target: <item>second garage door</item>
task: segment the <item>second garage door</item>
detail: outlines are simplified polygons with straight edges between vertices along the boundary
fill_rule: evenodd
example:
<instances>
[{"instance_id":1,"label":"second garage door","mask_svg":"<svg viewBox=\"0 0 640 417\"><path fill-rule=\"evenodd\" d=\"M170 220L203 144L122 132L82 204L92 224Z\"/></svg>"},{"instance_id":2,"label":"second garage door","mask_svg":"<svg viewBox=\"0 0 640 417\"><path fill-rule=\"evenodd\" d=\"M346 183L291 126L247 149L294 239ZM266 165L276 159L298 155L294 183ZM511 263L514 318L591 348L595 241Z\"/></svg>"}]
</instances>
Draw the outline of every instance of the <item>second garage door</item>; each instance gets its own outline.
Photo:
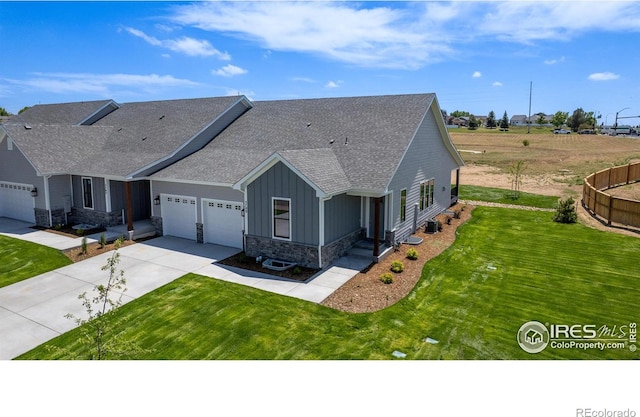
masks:
<instances>
[{"instance_id":1,"label":"second garage door","mask_svg":"<svg viewBox=\"0 0 640 417\"><path fill-rule=\"evenodd\" d=\"M242 232L243 228L242 203L230 201L203 199L203 222L204 242L239 248L243 248L243 237Z\"/></svg>"},{"instance_id":2,"label":"second garage door","mask_svg":"<svg viewBox=\"0 0 640 417\"><path fill-rule=\"evenodd\" d=\"M196 197L161 194L161 207L163 226L163 234L166 235L179 237L194 240L196 240Z\"/></svg>"}]
</instances>

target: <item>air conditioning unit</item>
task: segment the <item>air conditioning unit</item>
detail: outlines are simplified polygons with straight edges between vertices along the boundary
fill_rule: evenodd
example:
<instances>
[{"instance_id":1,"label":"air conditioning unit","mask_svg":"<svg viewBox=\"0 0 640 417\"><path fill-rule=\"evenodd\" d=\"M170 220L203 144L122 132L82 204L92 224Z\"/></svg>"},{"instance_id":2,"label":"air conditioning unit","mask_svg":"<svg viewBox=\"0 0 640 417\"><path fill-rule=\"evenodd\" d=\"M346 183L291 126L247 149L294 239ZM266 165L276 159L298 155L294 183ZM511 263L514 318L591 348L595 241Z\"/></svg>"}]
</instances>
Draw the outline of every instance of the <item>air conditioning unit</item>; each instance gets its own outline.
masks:
<instances>
[{"instance_id":1,"label":"air conditioning unit","mask_svg":"<svg viewBox=\"0 0 640 417\"><path fill-rule=\"evenodd\" d=\"M427 220L425 227L425 232L428 233L436 233L438 229L438 225L436 220Z\"/></svg>"}]
</instances>

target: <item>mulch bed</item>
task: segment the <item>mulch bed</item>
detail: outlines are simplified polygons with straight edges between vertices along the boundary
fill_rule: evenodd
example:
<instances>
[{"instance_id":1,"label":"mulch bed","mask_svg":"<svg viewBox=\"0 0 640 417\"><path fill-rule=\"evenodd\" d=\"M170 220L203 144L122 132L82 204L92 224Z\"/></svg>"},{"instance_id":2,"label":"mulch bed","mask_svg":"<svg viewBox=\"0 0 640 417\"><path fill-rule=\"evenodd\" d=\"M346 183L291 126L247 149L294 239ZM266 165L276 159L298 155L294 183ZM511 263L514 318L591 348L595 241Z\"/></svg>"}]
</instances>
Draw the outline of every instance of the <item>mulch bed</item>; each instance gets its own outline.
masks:
<instances>
[{"instance_id":1,"label":"mulch bed","mask_svg":"<svg viewBox=\"0 0 640 417\"><path fill-rule=\"evenodd\" d=\"M305 282L320 270L296 266L284 271L276 271L265 268L258 262L256 262L256 258L246 256L244 252L239 253L216 263L243 269L255 271L297 281Z\"/></svg>"},{"instance_id":2,"label":"mulch bed","mask_svg":"<svg viewBox=\"0 0 640 417\"><path fill-rule=\"evenodd\" d=\"M87 252L83 252L82 247L73 248L63 251L63 252L71 261L76 262L82 261L87 259L110 251L116 249L116 242L108 243L102 247L98 242L93 243L87 244L86 251ZM136 243L135 241L124 240L120 246L121 247L129 246Z\"/></svg>"},{"instance_id":3,"label":"mulch bed","mask_svg":"<svg viewBox=\"0 0 640 417\"><path fill-rule=\"evenodd\" d=\"M439 255L454 242L456 228L470 218L473 206L459 203L448 210L460 212L460 218L442 214L435 218L443 223L442 231L432 234L425 233L423 228L412 236L424 239L419 245L402 244L399 251L393 253L367 270L356 275L323 301L322 305L343 311L356 313L377 311L392 305L408 295L420 279L425 262ZM392 261L400 261L405 265L402 273L394 274L394 283L386 284L380 281L380 276L390 271ZM415 249L418 254L418 260L410 260L406 258L406 251L411 248ZM450 224L447 224L447 218L450 218Z\"/></svg>"}]
</instances>

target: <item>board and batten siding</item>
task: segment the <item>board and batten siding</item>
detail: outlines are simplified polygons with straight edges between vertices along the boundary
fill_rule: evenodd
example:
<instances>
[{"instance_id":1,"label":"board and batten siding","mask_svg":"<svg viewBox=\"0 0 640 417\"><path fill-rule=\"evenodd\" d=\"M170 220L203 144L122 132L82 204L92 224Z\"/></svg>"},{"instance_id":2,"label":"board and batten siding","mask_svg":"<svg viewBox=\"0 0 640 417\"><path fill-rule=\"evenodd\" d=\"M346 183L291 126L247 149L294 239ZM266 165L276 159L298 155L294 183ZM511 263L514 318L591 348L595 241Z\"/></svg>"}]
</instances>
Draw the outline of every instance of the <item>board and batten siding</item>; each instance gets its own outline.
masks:
<instances>
[{"instance_id":1,"label":"board and batten siding","mask_svg":"<svg viewBox=\"0 0 640 417\"><path fill-rule=\"evenodd\" d=\"M324 239L326 245L355 231L360 229L361 219L361 197L357 196L350 196L346 194L342 194L336 196L325 202L325 220L324 224L325 228L325 234Z\"/></svg>"},{"instance_id":2,"label":"board and batten siding","mask_svg":"<svg viewBox=\"0 0 640 417\"><path fill-rule=\"evenodd\" d=\"M425 116L389 185L389 189L393 191L392 211L393 215L393 223L389 228L396 231L396 238L403 239L411 235L414 222L414 205L419 202L420 194L420 183L430 179L435 179L434 194L434 204L422 211L418 211L417 225L419 226L431 218L448 208L451 200L451 171L457 168L457 164L444 143L434 115L434 106L431 106ZM401 189L407 189L406 210L405 222L400 221L400 205Z\"/></svg>"},{"instance_id":3,"label":"board and batten siding","mask_svg":"<svg viewBox=\"0 0 640 417\"><path fill-rule=\"evenodd\" d=\"M132 204L133 212L133 221L137 220L148 219L151 214L151 207L150 184L146 179L142 181L132 181L131 184ZM125 183L121 181L110 180L109 182L111 201L111 212L117 212L122 210L126 210L126 200Z\"/></svg>"},{"instance_id":4,"label":"board and batten siding","mask_svg":"<svg viewBox=\"0 0 640 417\"><path fill-rule=\"evenodd\" d=\"M317 246L319 242L319 200L313 188L281 162L280 161L247 186L248 234L272 239L272 198L291 198L291 210L290 216L291 226L291 242Z\"/></svg>"},{"instance_id":5,"label":"board and batten siding","mask_svg":"<svg viewBox=\"0 0 640 417\"><path fill-rule=\"evenodd\" d=\"M104 177L90 177L92 180L93 204L93 210L105 212L106 210L106 198ZM82 180L85 176L82 176L72 175L73 197L73 207L84 209L83 197Z\"/></svg>"},{"instance_id":6,"label":"board and batten siding","mask_svg":"<svg viewBox=\"0 0 640 417\"><path fill-rule=\"evenodd\" d=\"M71 196L70 181L70 175L56 175L49 178L49 192L51 208L52 210L63 209L65 208L65 196Z\"/></svg>"},{"instance_id":7,"label":"board and batten siding","mask_svg":"<svg viewBox=\"0 0 640 417\"><path fill-rule=\"evenodd\" d=\"M163 181L152 181L151 188L153 194L152 199L161 194L166 194L195 197L198 199L197 206L197 222L202 223L201 202L201 198L209 199L231 201L242 204L244 197L241 191L235 190L230 187L193 184ZM162 216L160 205L154 205L152 215L160 217Z\"/></svg>"}]
</instances>

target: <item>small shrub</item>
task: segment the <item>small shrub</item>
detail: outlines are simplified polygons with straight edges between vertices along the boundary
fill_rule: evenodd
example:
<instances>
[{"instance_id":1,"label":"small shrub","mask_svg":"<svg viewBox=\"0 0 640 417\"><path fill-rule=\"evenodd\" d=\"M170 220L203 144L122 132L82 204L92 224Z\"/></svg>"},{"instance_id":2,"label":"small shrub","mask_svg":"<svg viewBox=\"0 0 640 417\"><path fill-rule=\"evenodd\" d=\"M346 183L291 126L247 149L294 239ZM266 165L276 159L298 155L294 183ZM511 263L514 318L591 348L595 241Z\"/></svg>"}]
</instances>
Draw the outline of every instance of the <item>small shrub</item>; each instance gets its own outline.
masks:
<instances>
[{"instance_id":1,"label":"small shrub","mask_svg":"<svg viewBox=\"0 0 640 417\"><path fill-rule=\"evenodd\" d=\"M104 248L106 245L107 244L105 234L103 233L101 233L99 240L100 249Z\"/></svg>"},{"instance_id":2,"label":"small shrub","mask_svg":"<svg viewBox=\"0 0 640 417\"><path fill-rule=\"evenodd\" d=\"M406 256L407 258L411 260L417 260L418 258L418 253L415 248L411 248L407 251Z\"/></svg>"},{"instance_id":3,"label":"small shrub","mask_svg":"<svg viewBox=\"0 0 640 417\"><path fill-rule=\"evenodd\" d=\"M393 261L391 264L391 271L395 273L401 273L404 269L404 264L400 261Z\"/></svg>"},{"instance_id":4,"label":"small shrub","mask_svg":"<svg viewBox=\"0 0 640 417\"><path fill-rule=\"evenodd\" d=\"M57 224L54 226L54 230L59 231L62 229L62 224Z\"/></svg>"},{"instance_id":5,"label":"small shrub","mask_svg":"<svg viewBox=\"0 0 640 417\"><path fill-rule=\"evenodd\" d=\"M459 210L455 210L457 211L454 211L454 216L453 214L454 219L460 219L461 214Z\"/></svg>"},{"instance_id":6,"label":"small shrub","mask_svg":"<svg viewBox=\"0 0 640 417\"><path fill-rule=\"evenodd\" d=\"M446 223L447 225L451 225L451 220L452 220L450 216L447 216L446 219Z\"/></svg>"},{"instance_id":7,"label":"small shrub","mask_svg":"<svg viewBox=\"0 0 640 417\"><path fill-rule=\"evenodd\" d=\"M76 232L77 236L83 236L84 234L84 230L82 229L77 229Z\"/></svg>"},{"instance_id":8,"label":"small shrub","mask_svg":"<svg viewBox=\"0 0 640 417\"><path fill-rule=\"evenodd\" d=\"M568 224L575 223L577 222L577 214L575 206L575 202L572 197L568 197L567 199L559 201L557 210L554 216L553 220L556 222Z\"/></svg>"},{"instance_id":9,"label":"small shrub","mask_svg":"<svg viewBox=\"0 0 640 417\"><path fill-rule=\"evenodd\" d=\"M524 139L522 142L525 147L528 147L530 145L530 141L528 139Z\"/></svg>"},{"instance_id":10,"label":"small shrub","mask_svg":"<svg viewBox=\"0 0 640 417\"><path fill-rule=\"evenodd\" d=\"M88 249L87 238L86 236L82 238L81 245L81 250L82 254L87 254Z\"/></svg>"},{"instance_id":11,"label":"small shrub","mask_svg":"<svg viewBox=\"0 0 640 417\"><path fill-rule=\"evenodd\" d=\"M393 275L390 273L383 273L385 274L381 275L380 280L382 282L385 284L389 284L393 283L394 279Z\"/></svg>"},{"instance_id":12,"label":"small shrub","mask_svg":"<svg viewBox=\"0 0 640 417\"><path fill-rule=\"evenodd\" d=\"M243 264L245 264L249 262L249 260L245 252L241 252L238 256L238 261Z\"/></svg>"},{"instance_id":13,"label":"small shrub","mask_svg":"<svg viewBox=\"0 0 640 417\"><path fill-rule=\"evenodd\" d=\"M437 228L438 232L442 232L443 228L443 225L441 221L439 220L437 220Z\"/></svg>"},{"instance_id":14,"label":"small shrub","mask_svg":"<svg viewBox=\"0 0 640 417\"><path fill-rule=\"evenodd\" d=\"M300 275L302 273L302 269L299 267L297 266L293 268L292 273L295 275Z\"/></svg>"}]
</instances>

